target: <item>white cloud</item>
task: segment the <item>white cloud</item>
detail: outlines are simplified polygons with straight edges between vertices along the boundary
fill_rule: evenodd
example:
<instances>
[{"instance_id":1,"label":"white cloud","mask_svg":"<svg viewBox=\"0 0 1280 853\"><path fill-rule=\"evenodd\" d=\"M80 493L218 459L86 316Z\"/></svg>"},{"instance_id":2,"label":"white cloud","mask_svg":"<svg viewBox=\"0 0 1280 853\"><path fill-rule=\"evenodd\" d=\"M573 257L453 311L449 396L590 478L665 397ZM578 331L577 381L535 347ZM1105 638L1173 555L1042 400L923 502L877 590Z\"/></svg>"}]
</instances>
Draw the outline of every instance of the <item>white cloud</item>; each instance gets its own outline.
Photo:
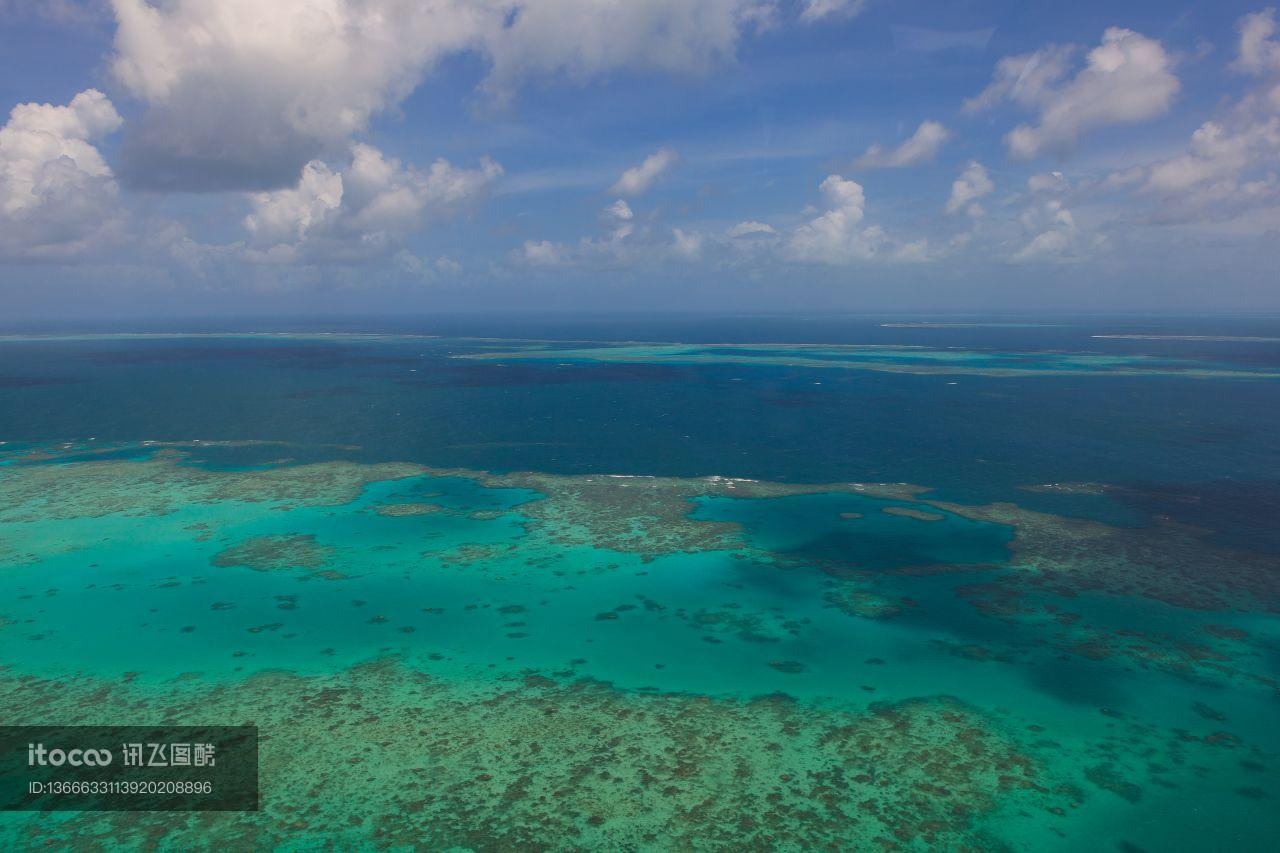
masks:
<instances>
[{"instance_id":1,"label":"white cloud","mask_svg":"<svg viewBox=\"0 0 1280 853\"><path fill-rule=\"evenodd\" d=\"M66 257L90 247L119 226L120 214L115 204L117 189L112 172L92 142L118 129L122 120L109 100L101 92L91 89L78 93L67 106L29 103L15 106L0 132L0 253L12 256L39 257Z\"/></svg>"},{"instance_id":2,"label":"white cloud","mask_svg":"<svg viewBox=\"0 0 1280 853\"><path fill-rule=\"evenodd\" d=\"M519 254L522 262L535 266L553 266L561 264L565 260L563 247L559 245L546 240L538 241L529 240L524 242Z\"/></svg>"},{"instance_id":3,"label":"white cloud","mask_svg":"<svg viewBox=\"0 0 1280 853\"><path fill-rule=\"evenodd\" d=\"M1059 171L1036 174L1029 177L1027 181L1027 187L1032 193L1049 192L1059 193L1068 190L1068 183L1063 173Z\"/></svg>"},{"instance_id":4,"label":"white cloud","mask_svg":"<svg viewBox=\"0 0 1280 853\"><path fill-rule=\"evenodd\" d=\"M1265 74L1280 70L1280 43L1273 38L1277 31L1276 12L1275 8L1268 8L1262 11L1250 14L1241 19L1239 26L1240 34L1239 52L1234 67L1246 73Z\"/></svg>"},{"instance_id":5,"label":"white cloud","mask_svg":"<svg viewBox=\"0 0 1280 853\"><path fill-rule=\"evenodd\" d=\"M246 230L267 245L300 241L314 228L320 228L335 218L341 206L343 193L343 177L319 161L313 161L305 166L297 187L256 194L252 198L253 212L246 216L243 223Z\"/></svg>"},{"instance_id":6,"label":"white cloud","mask_svg":"<svg viewBox=\"0 0 1280 853\"><path fill-rule=\"evenodd\" d=\"M822 212L809 211L806 221L781 233L773 225L757 220L745 220L722 230L685 225L665 231L637 224L633 210L621 199L603 208L601 218L602 234L572 242L528 240L510 254L516 264L539 267L633 267L669 259L741 266L758 271L762 264L780 262L814 263L841 266L864 260L915 262L931 259L927 239L904 242L893 240L881 225L865 223L866 196L859 182L830 174L819 186L828 207Z\"/></svg>"},{"instance_id":7,"label":"white cloud","mask_svg":"<svg viewBox=\"0 0 1280 853\"><path fill-rule=\"evenodd\" d=\"M623 221L629 221L634 218L634 214L628 203L624 199L619 199L605 208L605 213L612 218Z\"/></svg>"},{"instance_id":8,"label":"white cloud","mask_svg":"<svg viewBox=\"0 0 1280 853\"><path fill-rule=\"evenodd\" d=\"M1051 45L1035 52L1001 59L998 63L991 83L977 96L965 101L964 110L971 113L989 109L1008 101L1027 107L1035 107L1049 96L1053 88L1070 70L1072 58L1077 49L1071 45Z\"/></svg>"},{"instance_id":9,"label":"white cloud","mask_svg":"<svg viewBox=\"0 0 1280 853\"><path fill-rule=\"evenodd\" d=\"M1011 156L1028 159L1048 150L1068 150L1082 134L1100 127L1144 121L1168 111L1181 85L1172 71L1174 62L1160 42L1127 29L1112 27L1105 30L1101 44L1087 54L1085 66L1069 80L1064 80L1072 53L1071 47L1051 46L1032 54L1001 60L992 83L980 95L965 104L970 111L988 108L1007 100L1039 111L1038 125L1019 125L1004 138Z\"/></svg>"},{"instance_id":10,"label":"white cloud","mask_svg":"<svg viewBox=\"0 0 1280 853\"><path fill-rule=\"evenodd\" d=\"M307 161L346 149L352 135L366 129L370 117L399 103L417 84L427 69L444 54L473 46L498 11L490 5L446 2L423 4L407 0L225 0L173 0L157 6L141 0L112 0L117 22L111 72L132 93L150 105L146 115L127 141L122 167L124 177L136 185L162 189L257 189L288 185Z\"/></svg>"},{"instance_id":11,"label":"white cloud","mask_svg":"<svg viewBox=\"0 0 1280 853\"><path fill-rule=\"evenodd\" d=\"M607 242L603 243L597 241L583 240L583 249L605 246L616 247L633 233L635 227L633 223L634 213L625 200L619 199L605 207L601 212L604 225L610 232Z\"/></svg>"},{"instance_id":12,"label":"white cloud","mask_svg":"<svg viewBox=\"0 0 1280 853\"><path fill-rule=\"evenodd\" d=\"M799 19L807 23L815 22L828 18L851 18L861 13L868 4L870 0L803 0Z\"/></svg>"},{"instance_id":13,"label":"white cloud","mask_svg":"<svg viewBox=\"0 0 1280 853\"><path fill-rule=\"evenodd\" d=\"M124 87L148 105L148 111L126 142L121 176L141 187L184 190L271 189L290 184L307 161L335 156L368 127L370 119L397 106L443 57L465 52L477 53L491 65L482 88L500 99L511 95L518 84L538 77L557 76L580 82L623 70L697 73L733 59L740 37L773 6L771 0L649 0L643 3L591 0L359 0L172 0L154 5L146 0L112 0L117 25L111 71Z\"/></svg>"},{"instance_id":14,"label":"white cloud","mask_svg":"<svg viewBox=\"0 0 1280 853\"><path fill-rule=\"evenodd\" d=\"M1280 204L1280 180L1274 171L1280 160L1280 79L1280 43L1272 39L1276 31L1275 11L1270 9L1243 17L1239 23L1240 39L1238 55L1233 65L1238 70L1265 78L1257 90L1247 93L1215 119L1203 123L1192 134L1183 153L1167 159L1114 172L1104 181L1104 188L1133 191L1154 201L1148 218L1155 222L1205 222L1235 219L1254 209Z\"/></svg>"},{"instance_id":15,"label":"white cloud","mask_svg":"<svg viewBox=\"0 0 1280 853\"><path fill-rule=\"evenodd\" d=\"M535 266L574 266L607 263L624 263L635 259L638 248L632 235L636 234L635 213L624 199L619 199L600 210L600 223L605 233L598 237L584 237L575 244L555 243L544 240L528 240L513 255L515 262Z\"/></svg>"},{"instance_id":16,"label":"white cloud","mask_svg":"<svg viewBox=\"0 0 1280 853\"><path fill-rule=\"evenodd\" d=\"M1069 248L1072 236L1072 232L1066 228L1050 229L1037 235L1013 256L1013 260L1030 260L1061 256Z\"/></svg>"},{"instance_id":17,"label":"white cloud","mask_svg":"<svg viewBox=\"0 0 1280 853\"><path fill-rule=\"evenodd\" d=\"M285 260L297 255L349 257L381 253L416 228L433 212L442 212L467 203L482 195L487 185L503 173L501 166L485 157L476 169L462 169L440 158L424 171L405 165L366 144L353 145L350 163L338 173L318 159L304 166L298 183L294 187L250 195L252 210L243 221L249 235L252 260Z\"/></svg>"},{"instance_id":18,"label":"white cloud","mask_svg":"<svg viewBox=\"0 0 1280 853\"><path fill-rule=\"evenodd\" d=\"M1042 204L1028 209L1022 215L1023 225L1034 233L1031 239L1011 256L1014 261L1062 260L1071 255L1079 242L1080 233L1072 213L1057 199L1052 199Z\"/></svg>"},{"instance_id":19,"label":"white cloud","mask_svg":"<svg viewBox=\"0 0 1280 853\"><path fill-rule=\"evenodd\" d=\"M1236 178L1253 163L1259 160L1270 160L1280 152L1280 119L1272 117L1267 121L1249 124L1233 131L1214 121L1205 122L1192 134L1186 154L1153 165L1148 172L1144 188L1157 192L1177 192L1210 181Z\"/></svg>"},{"instance_id":20,"label":"white cloud","mask_svg":"<svg viewBox=\"0 0 1280 853\"><path fill-rule=\"evenodd\" d=\"M1229 116L1230 125L1214 121L1205 122L1193 133L1184 154L1148 165L1120 171L1108 176L1105 185L1110 188L1131 189L1156 201L1149 216L1155 222L1202 222L1233 219L1260 207L1280 204L1280 183L1273 168L1280 159L1280 116L1259 116L1246 111Z\"/></svg>"},{"instance_id":21,"label":"white cloud","mask_svg":"<svg viewBox=\"0 0 1280 853\"><path fill-rule=\"evenodd\" d=\"M921 123L912 136L893 149L886 149L878 143L872 144L856 162L858 167L881 168L907 167L932 160L950 137L950 132L941 124L935 121L927 120Z\"/></svg>"},{"instance_id":22,"label":"white cloud","mask_svg":"<svg viewBox=\"0 0 1280 853\"><path fill-rule=\"evenodd\" d=\"M679 161L679 154L670 148L662 148L644 159L641 163L624 171L610 191L617 194L632 196L644 194Z\"/></svg>"},{"instance_id":23,"label":"white cloud","mask_svg":"<svg viewBox=\"0 0 1280 853\"><path fill-rule=\"evenodd\" d=\"M1262 102L1254 107L1280 113L1280 41L1275 38L1277 30L1276 11L1273 7L1260 12L1247 15L1239 21L1240 39L1238 57L1233 65L1237 70L1257 76L1267 78L1255 99Z\"/></svg>"},{"instance_id":24,"label":"white cloud","mask_svg":"<svg viewBox=\"0 0 1280 853\"><path fill-rule=\"evenodd\" d=\"M672 250L678 256L688 260L696 260L701 254L703 243L703 236L696 232L688 232L676 227L672 232Z\"/></svg>"},{"instance_id":25,"label":"white cloud","mask_svg":"<svg viewBox=\"0 0 1280 853\"><path fill-rule=\"evenodd\" d=\"M765 223L753 220L741 222L733 226L726 231L727 236L737 239L776 235L776 229Z\"/></svg>"},{"instance_id":26,"label":"white cloud","mask_svg":"<svg viewBox=\"0 0 1280 853\"><path fill-rule=\"evenodd\" d=\"M927 238L923 238L901 245L893 253L894 260L915 263L924 262L930 260L929 248Z\"/></svg>"},{"instance_id":27,"label":"white cloud","mask_svg":"<svg viewBox=\"0 0 1280 853\"><path fill-rule=\"evenodd\" d=\"M994 185L982 164L972 159L965 167L960 176L953 182L950 196L945 209L948 214L954 214L963 210L971 217L980 217L983 213L981 206L976 203L978 199L994 191Z\"/></svg>"},{"instance_id":28,"label":"white cloud","mask_svg":"<svg viewBox=\"0 0 1280 853\"><path fill-rule=\"evenodd\" d=\"M884 232L879 226L859 227L865 215L865 194L862 186L856 182L834 174L827 177L819 187L829 202L829 210L794 229L787 246L788 255L797 260L837 265L874 256L885 242Z\"/></svg>"}]
</instances>

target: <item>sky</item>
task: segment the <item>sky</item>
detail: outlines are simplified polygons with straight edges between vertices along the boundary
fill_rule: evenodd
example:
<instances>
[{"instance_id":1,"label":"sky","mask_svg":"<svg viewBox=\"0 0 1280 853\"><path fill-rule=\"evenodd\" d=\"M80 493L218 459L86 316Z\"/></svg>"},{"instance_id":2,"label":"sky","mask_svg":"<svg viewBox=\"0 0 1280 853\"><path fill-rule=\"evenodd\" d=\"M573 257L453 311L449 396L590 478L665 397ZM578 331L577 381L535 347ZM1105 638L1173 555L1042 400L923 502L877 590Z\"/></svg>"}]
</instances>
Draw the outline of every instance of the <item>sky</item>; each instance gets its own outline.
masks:
<instances>
[{"instance_id":1,"label":"sky","mask_svg":"<svg viewBox=\"0 0 1280 853\"><path fill-rule=\"evenodd\" d=\"M1280 13L1259 3L835 0L63 0L0 0L0 155L0 319L518 311L615 312L1280 312Z\"/></svg>"}]
</instances>

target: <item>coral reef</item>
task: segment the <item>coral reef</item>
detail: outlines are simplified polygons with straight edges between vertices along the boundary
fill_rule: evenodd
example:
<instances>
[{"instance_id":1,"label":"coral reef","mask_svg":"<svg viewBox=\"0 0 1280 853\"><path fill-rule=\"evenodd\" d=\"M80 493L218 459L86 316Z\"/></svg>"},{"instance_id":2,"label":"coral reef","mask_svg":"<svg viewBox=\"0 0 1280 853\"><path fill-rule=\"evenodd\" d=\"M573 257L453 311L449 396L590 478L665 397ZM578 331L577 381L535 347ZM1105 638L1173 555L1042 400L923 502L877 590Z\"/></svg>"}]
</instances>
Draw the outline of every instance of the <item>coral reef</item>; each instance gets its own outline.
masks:
<instances>
[{"instance_id":1,"label":"coral reef","mask_svg":"<svg viewBox=\"0 0 1280 853\"><path fill-rule=\"evenodd\" d=\"M1158 518L1145 528L1121 528L1086 519L1067 518L1037 512L1009 503L971 506L927 500L928 505L974 519L1008 525L1015 529L1010 563L1015 569L994 582L994 592L1007 601L1033 589L1068 597L1089 591L1116 596L1147 598L1185 609L1280 612L1280 574L1273 556L1219 547L1207 539L1207 531Z\"/></svg>"},{"instance_id":2,"label":"coral reef","mask_svg":"<svg viewBox=\"0 0 1280 853\"><path fill-rule=\"evenodd\" d=\"M331 557L333 549L317 544L315 534L295 534L291 535L273 535L253 537L218 553L211 560L212 564L219 567L243 566L259 571L272 571L298 569L320 572Z\"/></svg>"},{"instance_id":3,"label":"coral reef","mask_svg":"<svg viewBox=\"0 0 1280 853\"><path fill-rule=\"evenodd\" d=\"M633 849L640 847L743 849L890 849L986 847L992 842L978 829L978 819L999 809L1069 807L1074 795L1052 782L1015 737L977 710L949 698L916 699L855 713L811 709L780 695L742 702L678 695L636 695L592 681L561 682L539 674L484 689L435 681L388 660L317 678L265 673L228 687L152 693L84 680L56 682L0 678L0 705L27 708L15 723L55 717L83 724L119 718L229 720L256 724L261 734L262 812L238 814L81 813L54 822L42 816L8 815L0 824L0 836L11 846L148 846L162 836L168 849L218 846L255 849L316 843L352 848Z\"/></svg>"},{"instance_id":4,"label":"coral reef","mask_svg":"<svg viewBox=\"0 0 1280 853\"><path fill-rule=\"evenodd\" d=\"M364 465L342 461L231 472L219 472L181 463L185 457L176 450L163 450L141 459L74 462L74 472L59 464L31 464L0 467L0 523L80 518L96 518L116 514L138 518L169 515L192 503L238 502L273 504L278 507L343 505L354 501L369 483L418 476L427 470L421 466L405 463Z\"/></svg>"},{"instance_id":5,"label":"coral reef","mask_svg":"<svg viewBox=\"0 0 1280 853\"><path fill-rule=\"evenodd\" d=\"M685 551L730 550L747 547L736 524L691 519L692 500L703 497L767 498L833 492L849 492L890 499L912 499L926 489L905 484L834 483L830 484L785 484L722 477L688 478L616 476L563 476L524 472L497 475L467 471L432 469L437 476L462 476L475 478L488 488L516 488L532 490L543 497L521 506L519 511L531 520L534 529L566 546L588 545L599 548L652 555Z\"/></svg>"},{"instance_id":6,"label":"coral reef","mask_svg":"<svg viewBox=\"0 0 1280 853\"><path fill-rule=\"evenodd\" d=\"M1213 362L1134 355L1121 356L1086 353L1008 353L976 350L962 351L907 345L752 344L726 344L704 345L652 343L595 345L590 347L538 344L522 348L458 355L454 358L507 362L534 361L624 364L731 364L758 367L780 366L809 369L832 369L927 375L971 375L991 377L1064 376L1176 376L1201 379L1224 377L1266 379L1280 378L1280 373L1265 369L1227 369Z\"/></svg>"},{"instance_id":7,"label":"coral reef","mask_svg":"<svg viewBox=\"0 0 1280 853\"><path fill-rule=\"evenodd\" d=\"M213 470L172 448L16 450L0 462L0 638L11 652L0 675L0 708L9 722L254 723L263 729L263 812L239 815L68 814L0 816L0 847L250 848L691 849L999 849L1050 836L1068 847L1161 846L1158 831L1207 802L1266 831L1280 762L1268 711L1276 700L1272 619L1280 602L1274 558L1217 544L1206 531L1156 517L1129 529L1002 504L972 505L931 499L923 488L901 484L783 484L724 478L564 476L338 462ZM1143 809L1161 817L1133 836L1111 837L1109 828Z\"/></svg>"}]
</instances>

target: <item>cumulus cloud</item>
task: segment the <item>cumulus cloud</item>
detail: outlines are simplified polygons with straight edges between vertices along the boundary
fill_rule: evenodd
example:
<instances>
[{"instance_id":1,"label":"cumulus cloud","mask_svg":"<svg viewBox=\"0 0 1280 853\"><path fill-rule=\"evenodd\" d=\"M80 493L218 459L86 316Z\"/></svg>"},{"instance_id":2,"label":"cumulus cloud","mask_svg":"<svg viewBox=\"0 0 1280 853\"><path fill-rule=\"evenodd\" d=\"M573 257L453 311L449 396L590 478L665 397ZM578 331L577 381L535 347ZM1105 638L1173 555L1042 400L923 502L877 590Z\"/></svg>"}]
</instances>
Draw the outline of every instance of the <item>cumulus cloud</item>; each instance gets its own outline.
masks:
<instances>
[{"instance_id":1,"label":"cumulus cloud","mask_svg":"<svg viewBox=\"0 0 1280 853\"><path fill-rule=\"evenodd\" d=\"M995 189L984 166L976 160L970 160L959 177L953 182L950 196L945 209L947 214L954 214L962 211L975 218L983 214L982 207L977 203L977 199L989 194Z\"/></svg>"},{"instance_id":2,"label":"cumulus cloud","mask_svg":"<svg viewBox=\"0 0 1280 853\"><path fill-rule=\"evenodd\" d=\"M446 211L478 198L492 181L502 174L502 166L485 157L475 169L460 168L440 158L424 171L387 157L371 145L359 144L352 147L350 163L339 172L317 159L304 166L296 186L250 195L252 209L242 222L249 236L249 257L254 260L281 261L300 257L357 257L384 252L421 224L430 213Z\"/></svg>"},{"instance_id":3,"label":"cumulus cloud","mask_svg":"<svg viewBox=\"0 0 1280 853\"><path fill-rule=\"evenodd\" d=\"M916 262L928 258L928 243L923 239L904 243L893 239L880 224L865 224L866 200L863 187L855 181L834 174L828 176L819 186L827 202L827 209L792 230L785 242L778 246L779 255L786 260L841 266L869 260Z\"/></svg>"},{"instance_id":4,"label":"cumulus cloud","mask_svg":"<svg viewBox=\"0 0 1280 853\"><path fill-rule=\"evenodd\" d=\"M670 148L662 148L644 159L641 163L624 171L610 191L618 194L632 196L642 195L652 188L679 160L679 154Z\"/></svg>"},{"instance_id":5,"label":"cumulus cloud","mask_svg":"<svg viewBox=\"0 0 1280 853\"><path fill-rule=\"evenodd\" d=\"M1254 162L1263 159L1269 160L1280 151L1280 119L1272 117L1263 122L1249 124L1233 130L1213 121L1205 122L1192 134L1186 154L1155 164L1149 169L1145 183L1147 189L1158 192L1173 192L1185 190L1206 182L1237 177Z\"/></svg>"},{"instance_id":6,"label":"cumulus cloud","mask_svg":"<svg viewBox=\"0 0 1280 853\"><path fill-rule=\"evenodd\" d=\"M1238 111L1224 122L1207 121L1193 133L1184 153L1152 164L1119 171L1108 176L1104 186L1131 190L1154 201L1149 217L1154 222L1183 222L1229 220L1260 207L1280 204L1280 182L1273 168L1280 159L1280 116L1261 116L1241 115Z\"/></svg>"},{"instance_id":7,"label":"cumulus cloud","mask_svg":"<svg viewBox=\"0 0 1280 853\"><path fill-rule=\"evenodd\" d=\"M335 218L342 202L343 188L342 174L333 172L324 162L313 161L305 166L297 187L253 195L253 212L246 216L243 223L246 230L267 245L300 241L314 228L318 228Z\"/></svg>"},{"instance_id":8,"label":"cumulus cloud","mask_svg":"<svg viewBox=\"0 0 1280 853\"><path fill-rule=\"evenodd\" d=\"M560 245L546 240L538 241L529 240L524 242L518 254L519 259L525 263L534 266L555 266L561 264L564 260L564 248Z\"/></svg>"},{"instance_id":9,"label":"cumulus cloud","mask_svg":"<svg viewBox=\"0 0 1280 853\"><path fill-rule=\"evenodd\" d=\"M1243 17L1239 23L1240 40L1237 57L1233 64L1237 70L1264 78L1256 91L1246 93L1219 117L1202 123L1192 134L1183 153L1170 158L1112 173L1103 184L1108 188L1129 190L1156 201L1150 219L1159 222L1209 221L1231 219L1256 208L1280 203L1280 182L1275 173L1275 164L1280 161L1280 79L1280 43L1273 38L1276 32L1275 11L1270 9Z\"/></svg>"},{"instance_id":10,"label":"cumulus cloud","mask_svg":"<svg viewBox=\"0 0 1280 853\"><path fill-rule=\"evenodd\" d=\"M1071 255L1079 243L1080 233L1073 215L1059 199L1050 199L1042 204L1027 209L1021 217L1022 223L1034 236L1011 256L1014 261L1062 260Z\"/></svg>"},{"instance_id":11,"label":"cumulus cloud","mask_svg":"<svg viewBox=\"0 0 1280 853\"><path fill-rule=\"evenodd\" d=\"M493 96L507 98L519 82L544 75L580 81L626 69L693 74L732 59L739 39L772 5L771 0L651 0L642 4L593 0L357 0L169 0L161 5L143 0L112 0L117 26L111 70L118 81L149 108L127 139L121 171L124 180L141 188L177 190L273 189L291 184L307 161L334 156L367 128L372 117L397 106L444 56L471 51L487 59L490 70L481 86Z\"/></svg>"},{"instance_id":12,"label":"cumulus cloud","mask_svg":"<svg viewBox=\"0 0 1280 853\"><path fill-rule=\"evenodd\" d=\"M575 244L560 243L543 240L526 240L520 249L512 253L513 260L521 264L544 267L626 263L635 259L639 250L633 237L636 232L634 211L625 200L619 199L600 210L600 222L604 235L596 237L584 237Z\"/></svg>"},{"instance_id":13,"label":"cumulus cloud","mask_svg":"<svg viewBox=\"0 0 1280 853\"><path fill-rule=\"evenodd\" d=\"M865 260L916 262L930 259L929 244L924 238L905 243L893 239L880 225L865 223L866 201L863 188L858 182L833 173L818 187L826 202L826 210L808 213L806 221L781 231L767 222L748 219L723 229L684 224L665 230L637 224L637 217L625 200L618 200L602 208L600 220L603 234L568 243L529 239L509 255L514 263L531 267L626 267L669 260L693 261L732 265L749 263L753 269L766 262L797 262L841 266Z\"/></svg>"},{"instance_id":14,"label":"cumulus cloud","mask_svg":"<svg viewBox=\"0 0 1280 853\"><path fill-rule=\"evenodd\" d=\"M1007 101L1039 111L1039 123L1019 125L1004 138L1011 156L1028 159L1048 150L1068 150L1082 134L1101 127L1140 122L1167 112L1181 86L1173 71L1174 61L1158 41L1126 29L1114 27L1105 30L1101 44L1087 54L1084 67L1067 80L1074 48L1051 46L1031 54L1005 59L998 64L992 83L980 94L966 103L967 111L983 110Z\"/></svg>"},{"instance_id":15,"label":"cumulus cloud","mask_svg":"<svg viewBox=\"0 0 1280 853\"><path fill-rule=\"evenodd\" d=\"M796 228L787 245L788 255L797 260L837 265L874 256L885 242L884 231L878 226L860 227L865 213L865 194L862 186L856 182L834 174L828 176L819 187L830 205L828 210Z\"/></svg>"},{"instance_id":16,"label":"cumulus cloud","mask_svg":"<svg viewBox=\"0 0 1280 853\"><path fill-rule=\"evenodd\" d=\"M927 120L922 122L912 135L895 148L887 149L878 143L872 144L856 162L857 166L867 168L892 168L916 165L933 159L950 137L950 132L941 124L935 121Z\"/></svg>"},{"instance_id":17,"label":"cumulus cloud","mask_svg":"<svg viewBox=\"0 0 1280 853\"><path fill-rule=\"evenodd\" d=\"M868 6L869 0L803 0L800 15L800 20L807 23L817 22L829 18L851 18L861 13Z\"/></svg>"},{"instance_id":18,"label":"cumulus cloud","mask_svg":"<svg viewBox=\"0 0 1280 853\"><path fill-rule=\"evenodd\" d=\"M309 160L344 149L352 135L366 128L371 116L398 103L416 86L424 72L443 54L473 45L496 11L483 3L442 2L423 4L407 0L220 0L174 0L158 6L141 0L112 0L117 26L111 72L130 92L150 105L147 114L127 138L121 176L133 185L156 189L205 190L273 188L290 184Z\"/></svg>"},{"instance_id":19,"label":"cumulus cloud","mask_svg":"<svg viewBox=\"0 0 1280 853\"><path fill-rule=\"evenodd\" d=\"M1065 253L1070 245L1073 231L1065 226L1046 231L1035 236L1033 240L1012 256L1014 261L1023 261L1059 257Z\"/></svg>"},{"instance_id":20,"label":"cumulus cloud","mask_svg":"<svg viewBox=\"0 0 1280 853\"><path fill-rule=\"evenodd\" d=\"M91 89L78 93L67 106L29 103L15 106L0 131L0 254L27 257L67 257L94 245L119 225L115 178L93 142L118 129L122 120L110 101L101 92Z\"/></svg>"},{"instance_id":21,"label":"cumulus cloud","mask_svg":"<svg viewBox=\"0 0 1280 853\"><path fill-rule=\"evenodd\" d=\"M1280 71L1280 43L1273 38L1277 32L1276 11L1273 7L1244 16L1239 23L1240 36L1239 51L1234 67L1243 72L1255 74L1264 74L1275 71Z\"/></svg>"},{"instance_id":22,"label":"cumulus cloud","mask_svg":"<svg viewBox=\"0 0 1280 853\"><path fill-rule=\"evenodd\" d=\"M1275 38L1277 32L1276 9L1269 8L1262 11L1244 16L1239 23L1240 39L1238 56L1233 66L1236 70L1263 78L1264 82L1259 91L1249 99L1259 102L1251 106L1255 109L1280 112L1280 41Z\"/></svg>"}]
</instances>

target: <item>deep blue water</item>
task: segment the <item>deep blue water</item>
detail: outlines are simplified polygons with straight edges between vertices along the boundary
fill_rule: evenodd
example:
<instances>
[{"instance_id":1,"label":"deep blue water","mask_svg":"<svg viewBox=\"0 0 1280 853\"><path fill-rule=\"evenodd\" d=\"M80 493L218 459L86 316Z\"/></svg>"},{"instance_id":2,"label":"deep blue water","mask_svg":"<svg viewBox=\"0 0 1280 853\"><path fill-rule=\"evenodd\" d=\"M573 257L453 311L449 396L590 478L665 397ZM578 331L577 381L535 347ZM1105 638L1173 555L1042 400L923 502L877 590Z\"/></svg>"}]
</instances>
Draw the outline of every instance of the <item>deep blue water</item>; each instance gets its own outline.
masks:
<instances>
[{"instance_id":1,"label":"deep blue water","mask_svg":"<svg viewBox=\"0 0 1280 853\"><path fill-rule=\"evenodd\" d=\"M0 342L0 441L280 440L293 446L205 450L204 457L219 464L244 465L276 458L398 460L493 470L690 475L718 474L784 481L905 481L933 487L941 497L971 502L1009 499L1050 511L1134 524L1156 512L1204 525L1234 544L1280 551L1280 381L1163 376L937 376L738 365L497 363L453 360L454 354L502 347L502 343L459 338L765 343L904 344L998 352L1085 352L1200 360L1239 369L1280 367L1280 317L928 318L924 317L732 317L728 318L451 318L134 324L127 331L354 331L445 335L438 339L360 343L308 339L174 338ZM1028 493L1017 486L1091 480L1129 488L1104 497ZM1115 338L1095 335L1232 337L1238 340Z\"/></svg>"}]
</instances>

